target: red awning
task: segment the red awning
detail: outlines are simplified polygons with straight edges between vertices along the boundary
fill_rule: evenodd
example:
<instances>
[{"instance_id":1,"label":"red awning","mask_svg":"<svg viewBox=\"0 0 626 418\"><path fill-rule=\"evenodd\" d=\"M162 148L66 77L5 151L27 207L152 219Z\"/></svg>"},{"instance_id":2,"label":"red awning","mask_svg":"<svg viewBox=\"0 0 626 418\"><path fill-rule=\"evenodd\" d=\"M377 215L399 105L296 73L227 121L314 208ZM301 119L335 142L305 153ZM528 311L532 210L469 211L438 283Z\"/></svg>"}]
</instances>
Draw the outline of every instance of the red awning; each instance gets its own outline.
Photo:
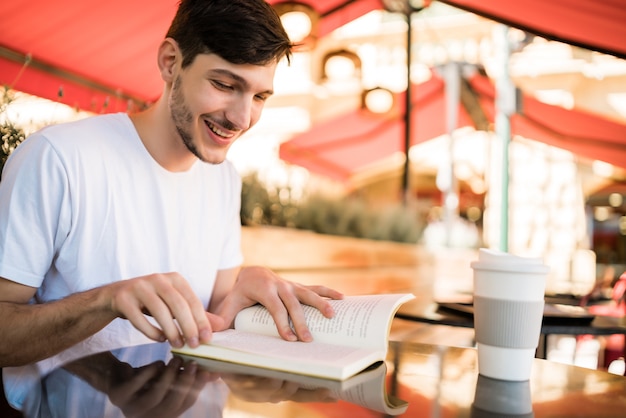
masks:
<instances>
[{"instance_id":1,"label":"red awning","mask_svg":"<svg viewBox=\"0 0 626 418\"><path fill-rule=\"evenodd\" d=\"M28 93L96 112L127 111L131 101L142 103L153 101L159 96L162 86L156 66L156 49L175 12L177 0L84 0L79 2L71 0L13 0L0 2L0 13L4 21L0 35L0 83ZM522 2L490 0L441 0L446 3L519 27L540 35L626 58L626 10L623 0L527 0ZM579 130L562 132L563 123L552 127L543 115L553 112L552 120L562 120L559 110L525 98L524 116L519 115L512 121L515 131L587 155L624 166L621 143L626 142L626 135L620 130L616 135L603 133L601 127L611 123L589 116L596 124L589 133ZM320 36L374 9L382 8L382 0L298 0L313 6L320 14ZM426 139L426 135L444 132L442 114L432 109L433 114L415 122L416 142ZM401 136L393 133L403 128L393 122L377 120L378 128L386 133L384 139L370 139L370 146L382 156L381 146L374 146L374 141L384 141L392 152ZM368 163L370 151L364 150L339 157L339 162L354 159L361 166ZM365 130L368 126L360 126L358 112L333 128L346 125ZM416 91L417 100L426 100L430 104L416 103L417 108L434 109L438 106L419 95L429 87L423 85ZM566 115L578 115L570 126L587 118L574 111L567 111ZM353 129L352 136L355 142L359 130ZM284 0L268 0L276 4ZM610 125L607 132L615 132Z\"/></svg>"},{"instance_id":2,"label":"red awning","mask_svg":"<svg viewBox=\"0 0 626 418\"><path fill-rule=\"evenodd\" d=\"M288 162L302 166L318 174L340 181L346 181L355 174L397 152L404 152L404 94L398 94L395 98L396 105L392 111L384 115L379 115L362 108L314 126L308 131L282 144L279 149L279 157ZM412 112L411 121L412 129L411 146L444 134L447 130L445 116L446 112L444 80L434 74L427 82L412 87ZM472 122L464 109L459 107L458 127L471 126Z\"/></svg>"},{"instance_id":3,"label":"red awning","mask_svg":"<svg viewBox=\"0 0 626 418\"><path fill-rule=\"evenodd\" d=\"M156 70L155 51L176 9L177 0L82 0L13 0L0 2L0 15L4 18L0 35L0 82L25 92L96 112L122 111L127 109L129 100L148 102L155 100L160 94L162 85ZM534 0L501 2L497 0L441 0L446 3L552 38L626 58L626 9L623 0ZM324 35L338 27L372 10L382 8L382 0L298 0L314 7L321 15L320 34ZM24 66L26 56L31 57L30 65ZM276 4L284 0L268 0Z\"/></svg>"},{"instance_id":4,"label":"red awning","mask_svg":"<svg viewBox=\"0 0 626 418\"><path fill-rule=\"evenodd\" d=\"M403 109L398 109L386 116L376 115L364 109L359 109L320 124L282 144L279 150L280 157L285 161L305 167L313 172L341 181L346 181L369 165L382 160L395 152L404 152L404 130ZM511 130L512 134L543 142L572 152L577 155L592 159L597 159L626 168L626 125L581 110L564 108L543 103L531 97L523 96L521 111L511 117ZM414 145L447 133L444 81L434 74L428 82L413 86L412 127L411 145ZM495 90L490 80L482 75L477 74L468 80L478 99L488 121L493 123L495 114ZM465 109L460 106L458 127L474 126Z\"/></svg>"},{"instance_id":5,"label":"red awning","mask_svg":"<svg viewBox=\"0 0 626 418\"><path fill-rule=\"evenodd\" d=\"M162 85L156 65L156 50L176 10L178 0L54 0L13 0L0 2L0 14L3 18L2 30L0 30L0 83L25 92L87 110L98 112L127 111L130 100L141 103L154 101L161 93ZM320 15L319 32L322 36L342 25L374 9L382 8L380 0L298 0L312 6ZM31 57L28 65L24 65L27 57ZM269 3L277 3L281 0L269 0Z\"/></svg>"},{"instance_id":6,"label":"red awning","mask_svg":"<svg viewBox=\"0 0 626 418\"><path fill-rule=\"evenodd\" d=\"M544 103L530 96L524 95L522 99L520 111L511 117L511 133L542 142L547 144L568 150L579 156L603 161L626 169L626 125L579 109L569 109ZM480 97L481 106L486 113L489 120L493 121L495 113L495 88L487 77L477 75L470 79L470 84Z\"/></svg>"},{"instance_id":7,"label":"red awning","mask_svg":"<svg viewBox=\"0 0 626 418\"><path fill-rule=\"evenodd\" d=\"M440 0L442 2L527 31L541 36L624 58L626 58L626 3L622 0L533 0L515 1L487 0Z\"/></svg>"}]
</instances>

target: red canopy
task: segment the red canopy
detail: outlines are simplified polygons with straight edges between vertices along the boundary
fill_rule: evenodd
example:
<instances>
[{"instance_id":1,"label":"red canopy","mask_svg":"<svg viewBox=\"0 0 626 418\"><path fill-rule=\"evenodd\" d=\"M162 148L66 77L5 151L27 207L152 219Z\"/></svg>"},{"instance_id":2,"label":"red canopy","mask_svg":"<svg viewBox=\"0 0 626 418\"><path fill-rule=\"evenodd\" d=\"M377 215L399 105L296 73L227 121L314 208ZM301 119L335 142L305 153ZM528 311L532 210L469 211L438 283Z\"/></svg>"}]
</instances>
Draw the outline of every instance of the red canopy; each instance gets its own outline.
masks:
<instances>
[{"instance_id":1,"label":"red canopy","mask_svg":"<svg viewBox=\"0 0 626 418\"><path fill-rule=\"evenodd\" d=\"M404 94L398 94L395 99L396 108L384 115L375 114L366 109L359 109L316 125L306 132L282 144L279 149L280 158L291 163L299 165L317 173L339 181L346 181L353 175L373 163L380 161L396 152L404 152ZM445 117L446 111L444 81L434 73L428 82L413 86L412 95L412 113L411 118L412 130L411 145L445 134L447 130ZM463 108L459 107L458 127L472 125L471 120Z\"/></svg>"},{"instance_id":2,"label":"red canopy","mask_svg":"<svg viewBox=\"0 0 626 418\"><path fill-rule=\"evenodd\" d=\"M359 109L315 126L308 131L282 144L278 153L283 160L305 167L314 172L341 181L345 181L371 164L381 160L396 152L404 152L404 130L403 109L397 109L385 116L376 115L365 109ZM511 133L519 135L565 149L590 159L597 159L626 168L626 124L621 124L581 110L564 108L543 103L531 97L523 96L521 111L511 117ZM411 146L447 133L444 81L434 73L428 82L413 86L412 127ZM488 120L493 123L495 114L495 90L490 80L482 75L476 74L468 80ZM474 126L465 109L460 107L457 127ZM399 97L396 102L404 102Z\"/></svg>"},{"instance_id":3,"label":"red canopy","mask_svg":"<svg viewBox=\"0 0 626 418\"><path fill-rule=\"evenodd\" d=\"M156 66L156 50L176 10L178 0L54 0L13 0L0 2L0 16L4 17L0 36L0 83L28 93L96 112L127 111L130 100L140 103L150 102L157 99L163 87ZM319 32L321 36L370 11L382 7L380 0L298 0L312 6L320 15ZM280 0L269 0L270 4Z\"/></svg>"},{"instance_id":4,"label":"red canopy","mask_svg":"<svg viewBox=\"0 0 626 418\"><path fill-rule=\"evenodd\" d=\"M526 0L522 1L482 0L440 0L442 2L527 31L551 39L614 55L622 58L626 58L626 2L622 0Z\"/></svg>"},{"instance_id":5,"label":"red canopy","mask_svg":"<svg viewBox=\"0 0 626 418\"><path fill-rule=\"evenodd\" d=\"M626 125L579 109L566 109L562 107L546 104L532 97L524 95L519 112L511 116L511 133L543 142L572 152L577 155L610 163L620 167L626 168ZM489 120L493 121L495 113L495 90L489 78L477 75L470 79L470 84L480 97L481 106L486 113Z\"/></svg>"},{"instance_id":6,"label":"red canopy","mask_svg":"<svg viewBox=\"0 0 626 418\"><path fill-rule=\"evenodd\" d=\"M177 0L55 0L12 0L0 2L0 15L4 18L0 35L0 83L39 96L97 112L127 110L129 98L140 103L153 101L160 93L162 85L156 70L155 51L174 14ZM441 0L447 3L549 37L626 58L626 7L623 0L533 0L504 2L497 0ZM338 27L374 9L382 9L383 0L298 0L314 7L321 14L320 35L326 34ZM29 64L24 67L25 57L30 57ZM285 0L269 0L272 5Z\"/></svg>"}]
</instances>

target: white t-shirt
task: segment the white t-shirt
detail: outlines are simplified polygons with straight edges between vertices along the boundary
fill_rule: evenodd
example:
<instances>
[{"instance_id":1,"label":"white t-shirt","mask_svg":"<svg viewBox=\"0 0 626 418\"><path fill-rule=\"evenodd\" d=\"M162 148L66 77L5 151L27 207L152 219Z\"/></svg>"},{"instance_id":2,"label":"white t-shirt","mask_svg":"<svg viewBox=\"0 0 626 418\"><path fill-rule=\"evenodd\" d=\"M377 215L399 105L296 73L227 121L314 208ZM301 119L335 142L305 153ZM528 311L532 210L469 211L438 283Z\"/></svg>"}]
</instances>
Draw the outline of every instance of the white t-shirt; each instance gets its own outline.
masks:
<instances>
[{"instance_id":1,"label":"white t-shirt","mask_svg":"<svg viewBox=\"0 0 626 418\"><path fill-rule=\"evenodd\" d=\"M208 307L217 271L238 266L242 263L240 244L240 219L241 179L230 162L214 165L198 161L186 172L172 173L160 166L145 149L129 117L121 113L94 117L71 123L51 126L31 135L14 152L5 167L0 184L0 276L38 289L35 301L43 302L62 298L70 294L121 280L154 273L179 272L187 279L204 304Z\"/></svg>"}]
</instances>

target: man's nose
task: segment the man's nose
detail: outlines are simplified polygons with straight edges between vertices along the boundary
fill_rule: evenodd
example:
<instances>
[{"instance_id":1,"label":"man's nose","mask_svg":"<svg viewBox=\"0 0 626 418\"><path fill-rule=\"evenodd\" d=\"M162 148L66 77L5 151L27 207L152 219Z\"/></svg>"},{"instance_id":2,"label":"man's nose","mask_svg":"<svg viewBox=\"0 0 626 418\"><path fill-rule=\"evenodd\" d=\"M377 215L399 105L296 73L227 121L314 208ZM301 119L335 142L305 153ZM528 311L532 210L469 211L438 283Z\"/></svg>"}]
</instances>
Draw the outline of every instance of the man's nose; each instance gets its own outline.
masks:
<instances>
[{"instance_id":1,"label":"man's nose","mask_svg":"<svg viewBox=\"0 0 626 418\"><path fill-rule=\"evenodd\" d=\"M232 103L226 115L227 120L231 122L237 129L242 130L246 130L250 128L253 109L253 104L252 100L241 98Z\"/></svg>"}]
</instances>

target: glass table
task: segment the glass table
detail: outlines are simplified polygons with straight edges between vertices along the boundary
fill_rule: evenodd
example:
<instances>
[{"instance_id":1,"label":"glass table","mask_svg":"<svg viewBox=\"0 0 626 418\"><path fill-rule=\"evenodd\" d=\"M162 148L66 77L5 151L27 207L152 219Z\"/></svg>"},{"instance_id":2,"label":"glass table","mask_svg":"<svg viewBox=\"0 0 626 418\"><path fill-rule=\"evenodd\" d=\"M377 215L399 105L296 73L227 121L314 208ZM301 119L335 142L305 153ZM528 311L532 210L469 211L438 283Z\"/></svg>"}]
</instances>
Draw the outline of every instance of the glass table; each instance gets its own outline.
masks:
<instances>
[{"instance_id":1,"label":"glass table","mask_svg":"<svg viewBox=\"0 0 626 418\"><path fill-rule=\"evenodd\" d=\"M340 417L557 417L624 417L626 409L626 377L535 358L531 381L510 383L478 376L475 349L396 341L390 341L387 360L342 383L203 359L173 356L167 343L151 343L94 352L85 346L78 346L50 361L2 371L20 379L20 385L6 387L13 405L19 404L25 417L113 417L136 416L159 417L296 417L301 418Z\"/></svg>"}]
</instances>

